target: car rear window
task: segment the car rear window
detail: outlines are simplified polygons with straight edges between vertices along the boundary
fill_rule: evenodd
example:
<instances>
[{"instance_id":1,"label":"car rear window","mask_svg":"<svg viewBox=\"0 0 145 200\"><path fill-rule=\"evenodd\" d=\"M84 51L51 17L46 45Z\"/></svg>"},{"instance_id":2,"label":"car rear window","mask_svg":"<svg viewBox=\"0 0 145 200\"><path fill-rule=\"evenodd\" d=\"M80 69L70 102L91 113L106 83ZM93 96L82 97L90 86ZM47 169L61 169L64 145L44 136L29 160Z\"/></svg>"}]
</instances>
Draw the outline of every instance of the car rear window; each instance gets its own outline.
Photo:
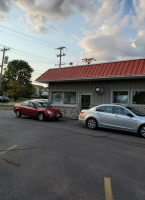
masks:
<instances>
[{"instance_id":1,"label":"car rear window","mask_svg":"<svg viewBox=\"0 0 145 200\"><path fill-rule=\"evenodd\" d=\"M48 108L52 107L49 103L43 102L37 102L38 107L47 108Z\"/></svg>"},{"instance_id":2,"label":"car rear window","mask_svg":"<svg viewBox=\"0 0 145 200\"><path fill-rule=\"evenodd\" d=\"M29 101L28 103L28 101L24 102L20 105L24 106L28 106Z\"/></svg>"},{"instance_id":3,"label":"car rear window","mask_svg":"<svg viewBox=\"0 0 145 200\"><path fill-rule=\"evenodd\" d=\"M131 113L124 108L118 106L114 106L113 111L113 113L119 115L124 115L126 116Z\"/></svg>"},{"instance_id":4,"label":"car rear window","mask_svg":"<svg viewBox=\"0 0 145 200\"><path fill-rule=\"evenodd\" d=\"M140 116L145 116L145 114L132 107L125 107L134 113L135 115Z\"/></svg>"},{"instance_id":5,"label":"car rear window","mask_svg":"<svg viewBox=\"0 0 145 200\"><path fill-rule=\"evenodd\" d=\"M99 112L112 113L112 106L99 106L101 107L97 107L96 110L97 111Z\"/></svg>"}]
</instances>

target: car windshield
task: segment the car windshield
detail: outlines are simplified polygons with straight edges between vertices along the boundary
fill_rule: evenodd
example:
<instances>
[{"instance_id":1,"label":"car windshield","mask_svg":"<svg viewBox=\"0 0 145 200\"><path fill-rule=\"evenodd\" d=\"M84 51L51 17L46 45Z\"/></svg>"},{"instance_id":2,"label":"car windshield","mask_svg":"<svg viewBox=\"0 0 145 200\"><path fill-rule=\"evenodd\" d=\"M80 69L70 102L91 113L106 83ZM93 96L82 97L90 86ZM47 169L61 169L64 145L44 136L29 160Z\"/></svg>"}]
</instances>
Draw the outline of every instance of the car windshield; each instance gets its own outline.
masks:
<instances>
[{"instance_id":1,"label":"car windshield","mask_svg":"<svg viewBox=\"0 0 145 200\"><path fill-rule=\"evenodd\" d=\"M47 108L53 107L49 104L50 103L45 102L37 102L38 107Z\"/></svg>"},{"instance_id":2,"label":"car windshield","mask_svg":"<svg viewBox=\"0 0 145 200\"><path fill-rule=\"evenodd\" d=\"M125 107L128 109L136 115L139 116L145 116L145 114L139 111L132 107Z\"/></svg>"}]
</instances>

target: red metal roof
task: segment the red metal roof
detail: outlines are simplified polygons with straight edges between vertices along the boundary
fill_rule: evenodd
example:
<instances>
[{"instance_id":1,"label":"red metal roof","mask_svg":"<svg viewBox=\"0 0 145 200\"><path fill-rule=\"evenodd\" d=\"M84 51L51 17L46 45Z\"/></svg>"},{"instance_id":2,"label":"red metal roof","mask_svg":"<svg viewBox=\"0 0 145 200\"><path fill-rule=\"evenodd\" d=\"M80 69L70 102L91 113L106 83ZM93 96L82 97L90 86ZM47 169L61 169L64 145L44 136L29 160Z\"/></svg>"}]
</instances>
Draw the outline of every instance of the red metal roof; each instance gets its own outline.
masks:
<instances>
[{"instance_id":1,"label":"red metal roof","mask_svg":"<svg viewBox=\"0 0 145 200\"><path fill-rule=\"evenodd\" d=\"M39 77L38 77L36 81L43 82L55 81L59 81L64 80L64 81L71 80L93 79L105 78L109 78L134 76L138 76L145 75L145 59L138 59L140 60L135 60L123 61L107 63L99 64L88 65L71 67L60 68L50 69L48 70L43 74Z\"/></svg>"}]
</instances>

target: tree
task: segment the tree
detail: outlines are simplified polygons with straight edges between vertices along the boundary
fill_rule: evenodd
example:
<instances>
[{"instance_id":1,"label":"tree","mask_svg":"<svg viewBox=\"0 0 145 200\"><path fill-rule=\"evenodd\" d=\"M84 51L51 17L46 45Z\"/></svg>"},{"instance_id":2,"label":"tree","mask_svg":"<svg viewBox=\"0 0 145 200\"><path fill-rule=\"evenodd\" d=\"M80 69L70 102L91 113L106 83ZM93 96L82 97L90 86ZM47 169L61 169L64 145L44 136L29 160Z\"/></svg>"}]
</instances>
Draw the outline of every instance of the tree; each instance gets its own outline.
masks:
<instances>
[{"instance_id":1,"label":"tree","mask_svg":"<svg viewBox=\"0 0 145 200\"><path fill-rule=\"evenodd\" d=\"M25 61L21 60L14 60L10 62L9 63L6 70L5 69L4 74L2 80L2 91L8 91L9 95L16 99L17 98L20 96L21 97L28 97L32 94L33 90L33 87L30 80L32 75L33 70L29 64Z\"/></svg>"}]
</instances>

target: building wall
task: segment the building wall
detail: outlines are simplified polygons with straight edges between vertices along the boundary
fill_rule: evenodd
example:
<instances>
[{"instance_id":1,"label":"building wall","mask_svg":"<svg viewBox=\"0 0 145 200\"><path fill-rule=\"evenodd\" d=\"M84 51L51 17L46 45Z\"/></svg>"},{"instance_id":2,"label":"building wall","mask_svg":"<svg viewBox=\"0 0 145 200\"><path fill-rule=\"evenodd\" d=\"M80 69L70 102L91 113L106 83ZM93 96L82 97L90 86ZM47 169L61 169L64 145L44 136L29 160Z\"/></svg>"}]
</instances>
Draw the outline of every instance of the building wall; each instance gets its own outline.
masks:
<instances>
[{"instance_id":1,"label":"building wall","mask_svg":"<svg viewBox=\"0 0 145 200\"><path fill-rule=\"evenodd\" d=\"M80 94L84 93L88 94L87 93L91 94L91 107L101 104L112 103L112 90L119 90L123 91L124 90L129 92L129 98L130 100L129 105L131 105L131 91L134 90L145 90L145 79L129 79L127 80L123 79L121 80L114 80L94 81L84 81L77 82L53 83L49 83L49 87L50 91L49 101L51 102L51 92L62 91L69 91L76 92L76 105L72 106L68 106L62 105L64 106L59 106L55 105L55 107L59 107L62 111L64 113L64 117L76 119L78 116L79 111L80 113ZM100 86L104 88L104 90L103 94L97 94L95 90L96 86ZM133 107L137 107L140 109L145 110L145 105L139 106L135 106ZM72 115L67 113L73 113Z\"/></svg>"}]
</instances>

